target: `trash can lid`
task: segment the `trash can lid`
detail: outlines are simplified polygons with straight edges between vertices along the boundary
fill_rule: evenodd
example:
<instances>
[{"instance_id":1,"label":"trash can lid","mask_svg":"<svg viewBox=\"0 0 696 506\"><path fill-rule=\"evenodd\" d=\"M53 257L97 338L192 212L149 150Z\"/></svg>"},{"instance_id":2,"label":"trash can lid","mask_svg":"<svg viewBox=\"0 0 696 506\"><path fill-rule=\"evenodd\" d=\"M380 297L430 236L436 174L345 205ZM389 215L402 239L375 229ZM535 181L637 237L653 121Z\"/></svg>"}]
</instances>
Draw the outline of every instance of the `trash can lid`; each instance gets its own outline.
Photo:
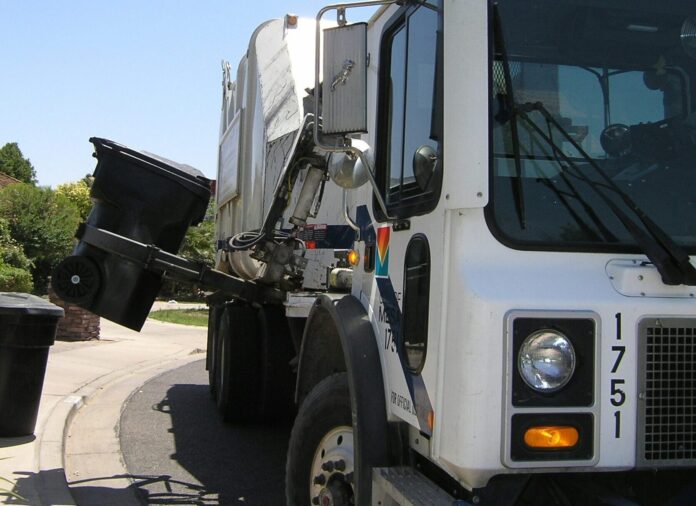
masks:
<instances>
[{"instance_id":1,"label":"trash can lid","mask_svg":"<svg viewBox=\"0 0 696 506\"><path fill-rule=\"evenodd\" d=\"M104 152L110 152L122 158L127 158L137 161L139 166L151 170L155 170L160 175L175 181L206 200L210 198L210 180L204 176L202 172L190 165L178 163L163 157L145 151L133 149L108 139L92 137L88 140L95 146L97 158Z\"/></svg>"},{"instance_id":2,"label":"trash can lid","mask_svg":"<svg viewBox=\"0 0 696 506\"><path fill-rule=\"evenodd\" d=\"M43 315L60 317L64 316L64 310L60 307L34 295L24 293L6 292L0 292L0 315Z\"/></svg>"}]
</instances>

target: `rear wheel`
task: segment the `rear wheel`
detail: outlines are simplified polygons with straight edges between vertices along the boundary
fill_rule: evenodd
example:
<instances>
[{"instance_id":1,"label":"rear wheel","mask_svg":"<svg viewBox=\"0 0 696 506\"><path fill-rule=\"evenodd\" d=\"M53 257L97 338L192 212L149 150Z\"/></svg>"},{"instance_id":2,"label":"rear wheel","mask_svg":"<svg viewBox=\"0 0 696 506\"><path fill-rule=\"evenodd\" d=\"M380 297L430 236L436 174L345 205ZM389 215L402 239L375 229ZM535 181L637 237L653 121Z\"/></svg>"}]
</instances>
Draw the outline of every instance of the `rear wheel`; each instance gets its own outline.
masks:
<instances>
[{"instance_id":1,"label":"rear wheel","mask_svg":"<svg viewBox=\"0 0 696 506\"><path fill-rule=\"evenodd\" d=\"M250 305L233 303L223 309L220 319L216 351L217 370L214 376L217 408L224 421L242 423L256 420L259 396L259 367L258 360L259 350L256 326L256 312Z\"/></svg>"},{"instance_id":2,"label":"rear wheel","mask_svg":"<svg viewBox=\"0 0 696 506\"><path fill-rule=\"evenodd\" d=\"M294 398L296 375L290 364L295 352L287 319L284 312L284 308L280 306L264 306L258 310L258 332L260 341L261 371L262 419L270 421L292 419L296 412Z\"/></svg>"},{"instance_id":3,"label":"rear wheel","mask_svg":"<svg viewBox=\"0 0 696 506\"><path fill-rule=\"evenodd\" d=\"M354 457L353 434L350 399L346 373L338 373L326 378L316 385L303 402L295 421L290 440L286 468L286 498L288 506L303 506L311 504L330 504L335 506L354 505Z\"/></svg>"},{"instance_id":4,"label":"rear wheel","mask_svg":"<svg viewBox=\"0 0 696 506\"><path fill-rule=\"evenodd\" d=\"M238 423L283 421L294 414L294 397L295 375L290 364L294 351L288 325L282 307L266 306L257 309L247 304L233 303L221 309L216 339L215 356L216 369L212 377L219 412L225 421Z\"/></svg>"},{"instance_id":5,"label":"rear wheel","mask_svg":"<svg viewBox=\"0 0 696 506\"><path fill-rule=\"evenodd\" d=\"M216 378L219 368L219 363L216 351L218 343L220 316L223 308L219 306L210 306L208 327L207 342L206 368L208 372L209 386L209 390L212 397L215 401L217 395L216 386Z\"/></svg>"}]
</instances>

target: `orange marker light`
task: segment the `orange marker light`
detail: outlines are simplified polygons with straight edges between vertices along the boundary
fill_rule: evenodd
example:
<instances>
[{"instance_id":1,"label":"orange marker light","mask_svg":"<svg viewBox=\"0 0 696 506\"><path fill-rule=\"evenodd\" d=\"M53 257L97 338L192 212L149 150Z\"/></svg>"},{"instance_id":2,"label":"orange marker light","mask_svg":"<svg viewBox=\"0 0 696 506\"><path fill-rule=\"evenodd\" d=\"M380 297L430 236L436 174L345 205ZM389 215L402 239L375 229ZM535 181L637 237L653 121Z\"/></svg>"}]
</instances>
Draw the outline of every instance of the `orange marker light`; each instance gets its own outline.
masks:
<instances>
[{"instance_id":1,"label":"orange marker light","mask_svg":"<svg viewBox=\"0 0 696 506\"><path fill-rule=\"evenodd\" d=\"M526 445L532 448L568 448L573 447L577 444L579 437L577 429L569 426L542 426L538 427L532 427L525 432L524 439Z\"/></svg>"},{"instance_id":2,"label":"orange marker light","mask_svg":"<svg viewBox=\"0 0 696 506\"><path fill-rule=\"evenodd\" d=\"M350 265L354 266L358 265L360 258L358 252L354 250L350 250L347 255L347 259Z\"/></svg>"},{"instance_id":3,"label":"orange marker light","mask_svg":"<svg viewBox=\"0 0 696 506\"><path fill-rule=\"evenodd\" d=\"M298 22L298 16L293 14L287 14L286 17L286 25L289 27L296 27Z\"/></svg>"},{"instance_id":4,"label":"orange marker light","mask_svg":"<svg viewBox=\"0 0 696 506\"><path fill-rule=\"evenodd\" d=\"M434 410L433 412L432 410L428 412L427 420L428 426L431 432L431 434L434 428Z\"/></svg>"}]
</instances>

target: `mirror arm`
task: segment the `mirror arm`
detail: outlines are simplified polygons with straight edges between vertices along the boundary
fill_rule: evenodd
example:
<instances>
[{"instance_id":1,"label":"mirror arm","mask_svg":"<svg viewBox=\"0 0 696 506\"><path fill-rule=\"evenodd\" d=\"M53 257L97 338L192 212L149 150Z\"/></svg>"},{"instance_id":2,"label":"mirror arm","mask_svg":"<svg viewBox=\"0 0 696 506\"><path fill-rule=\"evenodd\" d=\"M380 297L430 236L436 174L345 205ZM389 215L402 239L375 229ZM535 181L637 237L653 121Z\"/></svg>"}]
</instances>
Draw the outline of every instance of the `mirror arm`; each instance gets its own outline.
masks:
<instances>
[{"instance_id":1,"label":"mirror arm","mask_svg":"<svg viewBox=\"0 0 696 506\"><path fill-rule=\"evenodd\" d=\"M347 202L347 194L348 190L344 188L342 193L343 197L342 198L343 202L342 204L344 215L345 220L351 229L352 229L356 232L357 236L356 240L360 242L360 235L361 229L350 216L348 207Z\"/></svg>"},{"instance_id":2,"label":"mirror arm","mask_svg":"<svg viewBox=\"0 0 696 506\"><path fill-rule=\"evenodd\" d=\"M320 76L322 55L321 50L321 21L324 14L330 10L345 11L346 8L375 6L382 5L388 5L397 3L401 0L370 0L340 4L336 4L327 6L321 9L316 16L315 37L315 76L314 99L314 107L315 117L319 119L321 85L320 84ZM327 152L339 152L348 153L359 158L365 167L368 178L373 189L374 194L381 211L387 220L396 220L396 218L389 215L386 206L376 182L373 174L372 167L367 158L360 150L351 146L337 146L328 144L324 142L319 131L319 122L317 119L314 123L313 133L315 146L320 149Z\"/></svg>"},{"instance_id":3,"label":"mirror arm","mask_svg":"<svg viewBox=\"0 0 696 506\"><path fill-rule=\"evenodd\" d=\"M397 218L389 215L386 206L386 204L382 196L379 188L373 174L371 165L370 165L369 161L362 151L351 147L351 151L359 157L366 169L366 173L372 187L374 195L383 214L386 219L392 221L397 220Z\"/></svg>"}]
</instances>

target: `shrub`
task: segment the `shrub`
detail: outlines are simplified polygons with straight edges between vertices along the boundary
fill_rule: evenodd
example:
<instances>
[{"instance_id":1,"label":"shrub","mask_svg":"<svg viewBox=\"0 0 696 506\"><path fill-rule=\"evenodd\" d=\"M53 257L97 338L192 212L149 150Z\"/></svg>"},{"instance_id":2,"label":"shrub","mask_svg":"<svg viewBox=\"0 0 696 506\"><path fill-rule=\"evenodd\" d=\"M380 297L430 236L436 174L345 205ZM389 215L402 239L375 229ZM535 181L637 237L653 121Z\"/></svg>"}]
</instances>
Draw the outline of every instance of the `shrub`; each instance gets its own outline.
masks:
<instances>
[{"instance_id":1,"label":"shrub","mask_svg":"<svg viewBox=\"0 0 696 506\"><path fill-rule=\"evenodd\" d=\"M206 217L202 223L195 227L190 227L187 232L180 250L179 255L189 259L201 262L212 266L215 261L215 253L214 238L215 232L214 215L215 203L211 200ZM164 283L159 295L163 298L187 301L198 301L202 300L202 296L199 287L193 284L178 282L171 280L166 280Z\"/></svg>"},{"instance_id":2,"label":"shrub","mask_svg":"<svg viewBox=\"0 0 696 506\"><path fill-rule=\"evenodd\" d=\"M48 277L53 269L72 250L74 233L80 220L79 213L64 196L58 195L49 188L42 188L20 183L8 186L0 190L0 217L6 221L11 237L16 245L21 245L24 255L32 262L31 269L35 289L42 293L46 290Z\"/></svg>"},{"instance_id":3,"label":"shrub","mask_svg":"<svg viewBox=\"0 0 696 506\"><path fill-rule=\"evenodd\" d=\"M7 220L0 219L0 291L32 292L33 286L32 277L30 271L34 264L26 257L22 248L11 238L9 227Z\"/></svg>"},{"instance_id":4,"label":"shrub","mask_svg":"<svg viewBox=\"0 0 696 506\"><path fill-rule=\"evenodd\" d=\"M82 220L85 220L92 206L90 195L90 187L87 177L79 181L58 185L55 191L57 195L61 195L75 207L79 213Z\"/></svg>"},{"instance_id":5,"label":"shrub","mask_svg":"<svg viewBox=\"0 0 696 506\"><path fill-rule=\"evenodd\" d=\"M7 265L8 264L0 263L0 292L20 292L29 293L33 291L33 285L32 276L29 271Z\"/></svg>"}]
</instances>

